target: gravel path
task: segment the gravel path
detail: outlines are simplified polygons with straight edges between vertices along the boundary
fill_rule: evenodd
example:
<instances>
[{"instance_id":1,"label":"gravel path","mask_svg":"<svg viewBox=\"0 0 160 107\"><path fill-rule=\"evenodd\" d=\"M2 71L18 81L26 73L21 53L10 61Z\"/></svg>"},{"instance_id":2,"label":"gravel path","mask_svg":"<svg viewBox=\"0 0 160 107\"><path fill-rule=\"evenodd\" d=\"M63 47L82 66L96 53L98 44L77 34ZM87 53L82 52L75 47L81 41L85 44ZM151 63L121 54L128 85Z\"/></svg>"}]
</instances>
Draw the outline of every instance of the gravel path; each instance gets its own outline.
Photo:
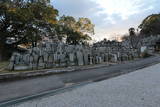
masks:
<instances>
[{"instance_id":1,"label":"gravel path","mask_svg":"<svg viewBox=\"0 0 160 107\"><path fill-rule=\"evenodd\" d=\"M37 99L30 101L25 102L21 104L15 105L12 107L160 107L160 64L158 64L153 66L139 70L135 72L117 77L107 80L99 82L92 83L63 93L52 96L50 96L43 98Z\"/></svg>"}]
</instances>

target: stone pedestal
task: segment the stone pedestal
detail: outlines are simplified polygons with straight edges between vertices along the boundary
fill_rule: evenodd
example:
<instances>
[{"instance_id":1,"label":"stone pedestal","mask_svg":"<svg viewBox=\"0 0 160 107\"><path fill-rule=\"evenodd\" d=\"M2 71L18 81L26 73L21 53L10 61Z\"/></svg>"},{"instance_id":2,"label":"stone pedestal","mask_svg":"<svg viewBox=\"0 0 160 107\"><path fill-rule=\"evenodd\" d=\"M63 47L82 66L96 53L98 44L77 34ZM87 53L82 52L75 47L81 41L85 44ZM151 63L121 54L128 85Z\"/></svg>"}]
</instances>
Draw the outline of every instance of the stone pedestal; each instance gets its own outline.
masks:
<instances>
[{"instance_id":1,"label":"stone pedestal","mask_svg":"<svg viewBox=\"0 0 160 107\"><path fill-rule=\"evenodd\" d=\"M99 57L99 63L102 63L102 59L103 58Z\"/></svg>"},{"instance_id":2,"label":"stone pedestal","mask_svg":"<svg viewBox=\"0 0 160 107\"><path fill-rule=\"evenodd\" d=\"M114 54L114 62L117 62L118 60L117 56L118 55Z\"/></svg>"},{"instance_id":3,"label":"stone pedestal","mask_svg":"<svg viewBox=\"0 0 160 107\"><path fill-rule=\"evenodd\" d=\"M47 67L53 67L53 63L54 65L53 60L53 55L49 55L48 58L48 63Z\"/></svg>"},{"instance_id":4,"label":"stone pedestal","mask_svg":"<svg viewBox=\"0 0 160 107\"><path fill-rule=\"evenodd\" d=\"M43 57L40 57L38 61L37 67L38 69L42 69L45 68L45 64L44 59Z\"/></svg>"},{"instance_id":5,"label":"stone pedestal","mask_svg":"<svg viewBox=\"0 0 160 107\"><path fill-rule=\"evenodd\" d=\"M93 57L90 56L89 60L89 64L92 65L93 63Z\"/></svg>"},{"instance_id":6,"label":"stone pedestal","mask_svg":"<svg viewBox=\"0 0 160 107\"><path fill-rule=\"evenodd\" d=\"M82 52L80 51L77 52L77 57L78 65L80 66L84 65L83 56Z\"/></svg>"},{"instance_id":7,"label":"stone pedestal","mask_svg":"<svg viewBox=\"0 0 160 107\"><path fill-rule=\"evenodd\" d=\"M86 52L84 55L84 64L87 65L89 64L88 58L88 54Z\"/></svg>"},{"instance_id":8,"label":"stone pedestal","mask_svg":"<svg viewBox=\"0 0 160 107\"><path fill-rule=\"evenodd\" d=\"M69 65L73 66L74 64L75 66L75 59L74 61L75 57L74 53L70 53L69 56Z\"/></svg>"}]
</instances>

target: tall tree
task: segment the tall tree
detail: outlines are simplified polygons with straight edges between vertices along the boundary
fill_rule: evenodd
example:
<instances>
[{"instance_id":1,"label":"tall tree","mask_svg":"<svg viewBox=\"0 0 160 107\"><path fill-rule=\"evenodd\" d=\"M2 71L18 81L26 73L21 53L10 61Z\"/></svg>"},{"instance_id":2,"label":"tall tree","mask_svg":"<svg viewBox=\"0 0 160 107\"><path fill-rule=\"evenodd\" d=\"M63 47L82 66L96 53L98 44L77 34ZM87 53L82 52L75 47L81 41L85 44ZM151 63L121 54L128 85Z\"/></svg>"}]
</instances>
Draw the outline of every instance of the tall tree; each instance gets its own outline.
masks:
<instances>
[{"instance_id":1,"label":"tall tree","mask_svg":"<svg viewBox=\"0 0 160 107\"><path fill-rule=\"evenodd\" d=\"M88 40L92 40L91 39L90 35L91 37L94 33L94 26L88 18L79 18L78 21L73 17L71 16L62 16L61 18L60 16L59 22L58 24L62 27L63 31L62 32L67 35L66 39L68 44L77 44L87 42Z\"/></svg>"},{"instance_id":2,"label":"tall tree","mask_svg":"<svg viewBox=\"0 0 160 107\"><path fill-rule=\"evenodd\" d=\"M138 48L140 41L140 37L138 33L139 32L136 32L135 28L130 28L129 31L129 40L131 47L131 48L135 49L139 49Z\"/></svg>"},{"instance_id":3,"label":"tall tree","mask_svg":"<svg viewBox=\"0 0 160 107\"><path fill-rule=\"evenodd\" d=\"M141 47L139 47L141 44L141 37L138 31L138 29L136 32L135 28L131 27L131 29L130 27L128 31L129 33L123 36L122 39L122 40L126 42L126 46L124 47L132 49L137 49Z\"/></svg>"},{"instance_id":4,"label":"tall tree","mask_svg":"<svg viewBox=\"0 0 160 107\"><path fill-rule=\"evenodd\" d=\"M86 18L79 18L78 22L77 23L77 27L78 25L77 30L78 32L82 32L84 34L93 35L94 33L94 26L91 21L90 19Z\"/></svg>"},{"instance_id":5,"label":"tall tree","mask_svg":"<svg viewBox=\"0 0 160 107\"><path fill-rule=\"evenodd\" d=\"M37 41L41 39L42 36L47 35L48 35L53 32L51 27L52 25L57 23L57 21L58 11L51 6L49 5L45 5L45 4L40 2L34 3L27 3L24 5L23 3L23 6L15 6L14 2L9 2L11 3L5 2L0 4L0 52L2 56L8 56L9 52L10 54L11 49L15 49L17 45L21 44L30 43L34 46L35 44L36 46ZM6 49L9 48L8 50Z\"/></svg>"},{"instance_id":6,"label":"tall tree","mask_svg":"<svg viewBox=\"0 0 160 107\"><path fill-rule=\"evenodd\" d=\"M160 34L160 14L153 14L145 18L142 22L139 27L141 30L141 34L148 35L156 35Z\"/></svg>"}]
</instances>

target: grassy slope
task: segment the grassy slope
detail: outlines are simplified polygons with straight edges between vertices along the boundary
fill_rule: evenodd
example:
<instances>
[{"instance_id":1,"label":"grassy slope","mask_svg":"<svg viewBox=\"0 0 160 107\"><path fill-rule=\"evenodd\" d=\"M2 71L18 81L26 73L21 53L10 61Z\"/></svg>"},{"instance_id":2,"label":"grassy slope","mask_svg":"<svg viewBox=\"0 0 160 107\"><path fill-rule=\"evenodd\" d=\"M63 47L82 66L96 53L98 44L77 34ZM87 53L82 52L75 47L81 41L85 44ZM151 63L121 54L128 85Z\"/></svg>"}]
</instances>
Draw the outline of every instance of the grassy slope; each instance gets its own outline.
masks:
<instances>
[{"instance_id":1,"label":"grassy slope","mask_svg":"<svg viewBox=\"0 0 160 107\"><path fill-rule=\"evenodd\" d=\"M10 62L4 61L6 62L0 62L0 72L4 72L5 71L5 67L6 69L7 67L9 63Z\"/></svg>"}]
</instances>

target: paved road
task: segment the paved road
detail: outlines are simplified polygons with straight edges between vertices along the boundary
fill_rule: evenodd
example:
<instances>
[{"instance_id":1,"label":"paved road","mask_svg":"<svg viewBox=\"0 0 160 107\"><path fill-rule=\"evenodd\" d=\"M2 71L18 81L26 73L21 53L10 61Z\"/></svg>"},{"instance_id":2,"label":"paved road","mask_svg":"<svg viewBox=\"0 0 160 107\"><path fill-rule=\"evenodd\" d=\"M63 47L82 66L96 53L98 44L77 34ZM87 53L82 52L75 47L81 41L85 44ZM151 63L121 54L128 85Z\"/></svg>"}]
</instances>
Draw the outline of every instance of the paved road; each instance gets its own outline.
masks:
<instances>
[{"instance_id":1,"label":"paved road","mask_svg":"<svg viewBox=\"0 0 160 107\"><path fill-rule=\"evenodd\" d=\"M160 84L159 86L160 80L160 64L159 64L152 66L127 74L100 82L91 83L87 85L62 93L52 96L45 97L43 98L25 102L21 104L13 105L13 107L160 107Z\"/></svg>"},{"instance_id":2,"label":"paved road","mask_svg":"<svg viewBox=\"0 0 160 107\"><path fill-rule=\"evenodd\" d=\"M64 87L66 84L71 83L83 82L89 80L93 80L98 77L104 76L108 76L109 74L122 72L127 71L133 71L135 70L154 63L160 62L160 58L158 55L157 57L153 57L137 61L130 62L130 63L115 65L116 66L104 67L95 69L91 69L77 72L73 72L55 75L41 77L28 79L18 81L14 81L5 83L0 83L0 102L7 101L5 100L10 100L15 98L33 95L34 94L38 94L45 91L57 89L56 88Z\"/></svg>"}]
</instances>

